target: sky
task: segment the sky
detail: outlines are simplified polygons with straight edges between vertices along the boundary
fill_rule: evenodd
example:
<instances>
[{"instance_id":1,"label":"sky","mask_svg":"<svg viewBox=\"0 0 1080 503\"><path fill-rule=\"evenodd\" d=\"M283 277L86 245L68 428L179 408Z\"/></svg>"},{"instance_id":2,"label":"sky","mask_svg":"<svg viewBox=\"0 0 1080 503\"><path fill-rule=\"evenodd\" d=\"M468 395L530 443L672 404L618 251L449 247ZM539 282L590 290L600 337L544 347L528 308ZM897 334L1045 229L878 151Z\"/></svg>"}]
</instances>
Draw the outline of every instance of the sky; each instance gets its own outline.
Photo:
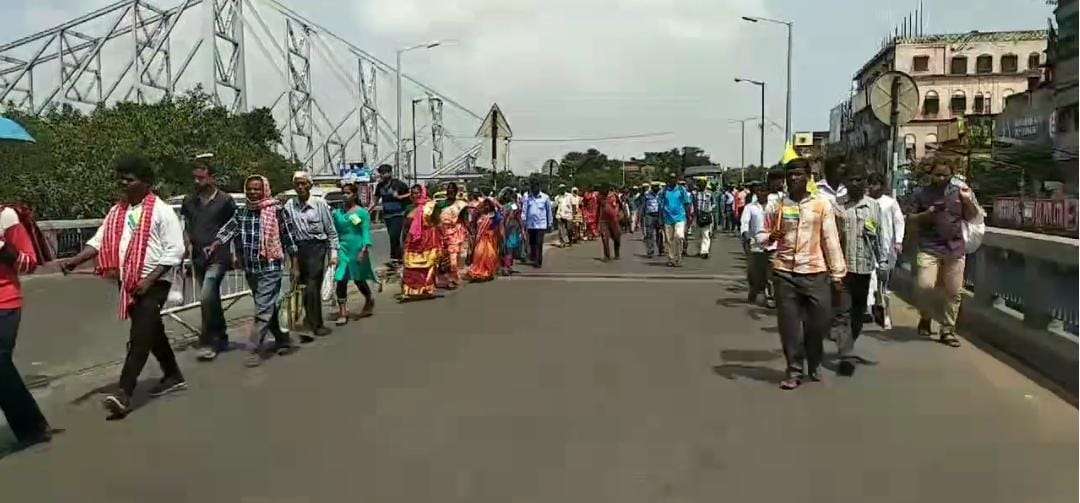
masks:
<instances>
[{"instance_id":1,"label":"sky","mask_svg":"<svg viewBox=\"0 0 1080 503\"><path fill-rule=\"evenodd\" d=\"M783 146L786 33L784 25L744 22L739 16L762 16L793 21L793 131L827 130L829 109L846 97L853 72L876 52L880 41L918 2L875 0L326 0L307 2L282 0L288 6L385 61L393 62L396 48L436 39L456 41L449 45L405 54L405 71L482 115L497 101L514 132L509 163L516 173L536 171L547 158L559 159L565 152L595 147L613 157L624 158L683 145L700 146L723 165L739 165L741 154L739 125L731 121L760 115L759 88L733 82L735 76L766 81L765 112L767 118L765 159L768 164L780 158ZM924 0L927 33L1032 29L1045 29L1052 12L1044 0L980 0L976 2ZM0 28L0 42L8 42L85 13L110 0L5 0L5 22ZM445 113L451 135L471 136L479 122L448 107ZM526 140L610 137L655 132L671 133L660 137L622 141L532 142ZM759 154L756 122L746 123L745 162L756 163ZM384 114L393 122L392 87L381 83L380 96L391 100ZM249 68L249 82L261 82L258 69ZM172 6L179 0L155 0L155 5ZM416 91L406 88L405 104Z\"/></svg>"}]
</instances>

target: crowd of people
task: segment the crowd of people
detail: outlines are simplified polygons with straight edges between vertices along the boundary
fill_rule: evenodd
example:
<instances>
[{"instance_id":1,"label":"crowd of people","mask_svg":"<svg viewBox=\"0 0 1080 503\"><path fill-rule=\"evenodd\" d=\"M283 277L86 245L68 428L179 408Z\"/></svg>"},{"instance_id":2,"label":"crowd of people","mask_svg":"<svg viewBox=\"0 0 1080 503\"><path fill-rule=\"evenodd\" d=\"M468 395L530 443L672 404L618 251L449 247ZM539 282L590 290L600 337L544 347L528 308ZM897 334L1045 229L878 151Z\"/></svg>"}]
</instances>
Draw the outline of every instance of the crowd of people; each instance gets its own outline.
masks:
<instances>
[{"instance_id":1,"label":"crowd of people","mask_svg":"<svg viewBox=\"0 0 1080 503\"><path fill-rule=\"evenodd\" d=\"M380 281L374 266L371 210L378 204L390 242L388 270L401 276L400 302L436 298L439 292L516 273L515 262L542 268L545 235L558 229L559 247L600 239L604 261L621 259L623 233L641 232L647 257L666 254L668 267L679 267L689 251L687 235L700 236L696 256L708 260L714 231L739 238L747 255L747 302L775 308L786 368L780 388L790 390L819 379L825 338L837 342L840 375L852 376L861 359L854 348L867 317L889 329L888 278L904 245L905 228L912 227L917 241L918 333L929 338L936 320L940 343L958 348L956 329L966 252L965 227L982 213L970 188L955 177L947 161L929 161L924 183L903 205L888 194L887 180L860 164L828 159L822 181L813 184L810 162L798 158L768 172L766 179L735 187L717 187L700 178L689 183L676 177L628 189L604 185L583 192L562 185L553 201L534 181L522 195L510 187L494 193L478 189L467 194L452 182L431 196L423 185L406 186L383 164L372 200L363 204L356 180L342 180L343 203L337 208L313 193L310 173L297 171L292 181L297 196L283 202L273 196L268 179L253 175L244 181L245 203L240 205L217 187L212 155L195 158L192 173L196 188L176 212L153 192L154 172L148 160L137 156L120 159L114 166L122 196L80 253L59 263L65 275L87 261L96 260L95 273L115 282L119 290L118 317L130 320L129 343L116 390L103 399L111 420L127 416L138 378L152 353L165 375L148 393L154 397L188 387L160 318L181 265L189 259L200 287L201 324L198 359L210 362L230 347L222 308L220 284L230 270L242 271L253 297L254 315L247 366L260 366L268 357L290 355L297 347L280 322L283 276L303 299L305 316L299 338L303 344L332 332L323 322L322 295L324 277L332 274L337 305L336 326L373 315L376 303L369 282ZM52 258L28 207L3 204L0 208L0 405L21 446L48 441L54 432L11 362L23 301L18 277ZM364 303L352 314L347 305L349 283L360 291Z\"/></svg>"}]
</instances>

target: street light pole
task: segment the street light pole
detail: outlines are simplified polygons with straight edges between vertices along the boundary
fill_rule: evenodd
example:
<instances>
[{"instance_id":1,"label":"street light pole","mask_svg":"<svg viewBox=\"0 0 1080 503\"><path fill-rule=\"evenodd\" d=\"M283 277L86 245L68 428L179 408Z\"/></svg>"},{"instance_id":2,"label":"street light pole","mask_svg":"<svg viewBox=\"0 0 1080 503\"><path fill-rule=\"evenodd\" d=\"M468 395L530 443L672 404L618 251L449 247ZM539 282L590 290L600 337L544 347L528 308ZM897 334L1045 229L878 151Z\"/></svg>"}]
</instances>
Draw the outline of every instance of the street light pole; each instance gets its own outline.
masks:
<instances>
[{"instance_id":1,"label":"street light pole","mask_svg":"<svg viewBox=\"0 0 1080 503\"><path fill-rule=\"evenodd\" d=\"M742 16L742 19L754 23L761 21L784 25L787 29L786 88L785 131L785 143L792 140L791 135L791 103L792 89L791 85L792 75L792 38L793 22L761 17L749 16Z\"/></svg>"},{"instance_id":2,"label":"street light pole","mask_svg":"<svg viewBox=\"0 0 1080 503\"><path fill-rule=\"evenodd\" d=\"M396 100L395 161L394 170L397 177L401 177L401 156L403 139L402 136L402 55L406 52L418 49L430 49L441 45L442 41L435 41L416 45L396 50L396 64L395 68L396 78Z\"/></svg>"},{"instance_id":3,"label":"street light pole","mask_svg":"<svg viewBox=\"0 0 1080 503\"><path fill-rule=\"evenodd\" d=\"M764 143L765 117L765 89L766 83L763 81L759 81L751 79L736 78L733 80L737 83L744 82L759 86L761 89L761 113L760 142L759 165L764 168Z\"/></svg>"}]
</instances>

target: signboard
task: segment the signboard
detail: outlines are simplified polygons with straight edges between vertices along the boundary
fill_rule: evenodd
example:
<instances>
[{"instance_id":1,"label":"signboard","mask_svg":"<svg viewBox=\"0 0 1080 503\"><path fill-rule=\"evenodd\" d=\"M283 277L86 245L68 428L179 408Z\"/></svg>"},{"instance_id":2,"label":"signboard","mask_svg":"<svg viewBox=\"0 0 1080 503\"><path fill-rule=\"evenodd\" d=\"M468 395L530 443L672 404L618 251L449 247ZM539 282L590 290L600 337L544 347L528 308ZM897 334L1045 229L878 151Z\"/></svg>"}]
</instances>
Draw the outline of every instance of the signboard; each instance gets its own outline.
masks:
<instances>
[{"instance_id":1,"label":"signboard","mask_svg":"<svg viewBox=\"0 0 1080 503\"><path fill-rule=\"evenodd\" d=\"M999 197L994 200L993 217L993 222L995 226L1023 229L1038 229L1061 233L1068 232L1075 233L1078 229L1077 213L1078 209L1078 199L1022 199L1018 197Z\"/></svg>"},{"instance_id":2,"label":"signboard","mask_svg":"<svg viewBox=\"0 0 1080 503\"><path fill-rule=\"evenodd\" d=\"M370 183L373 179L373 171L363 163L346 163L348 164L343 164L338 167L338 175L342 178L349 178L358 183Z\"/></svg>"},{"instance_id":3,"label":"signboard","mask_svg":"<svg viewBox=\"0 0 1080 503\"><path fill-rule=\"evenodd\" d=\"M813 134L809 132L796 132L794 135L794 146L813 146Z\"/></svg>"}]
</instances>

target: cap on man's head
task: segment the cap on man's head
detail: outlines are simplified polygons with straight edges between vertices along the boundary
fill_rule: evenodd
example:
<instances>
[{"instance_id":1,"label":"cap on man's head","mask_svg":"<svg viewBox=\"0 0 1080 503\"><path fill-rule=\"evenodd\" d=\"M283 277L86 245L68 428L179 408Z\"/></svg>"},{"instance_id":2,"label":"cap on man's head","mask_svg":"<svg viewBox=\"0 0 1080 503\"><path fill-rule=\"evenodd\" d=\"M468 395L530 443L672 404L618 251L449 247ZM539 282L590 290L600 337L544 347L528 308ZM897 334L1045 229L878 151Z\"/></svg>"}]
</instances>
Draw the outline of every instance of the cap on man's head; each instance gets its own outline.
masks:
<instances>
[{"instance_id":1,"label":"cap on man's head","mask_svg":"<svg viewBox=\"0 0 1080 503\"><path fill-rule=\"evenodd\" d=\"M311 182L312 178L310 172L306 171L295 171L292 177L293 182L301 180Z\"/></svg>"}]
</instances>

